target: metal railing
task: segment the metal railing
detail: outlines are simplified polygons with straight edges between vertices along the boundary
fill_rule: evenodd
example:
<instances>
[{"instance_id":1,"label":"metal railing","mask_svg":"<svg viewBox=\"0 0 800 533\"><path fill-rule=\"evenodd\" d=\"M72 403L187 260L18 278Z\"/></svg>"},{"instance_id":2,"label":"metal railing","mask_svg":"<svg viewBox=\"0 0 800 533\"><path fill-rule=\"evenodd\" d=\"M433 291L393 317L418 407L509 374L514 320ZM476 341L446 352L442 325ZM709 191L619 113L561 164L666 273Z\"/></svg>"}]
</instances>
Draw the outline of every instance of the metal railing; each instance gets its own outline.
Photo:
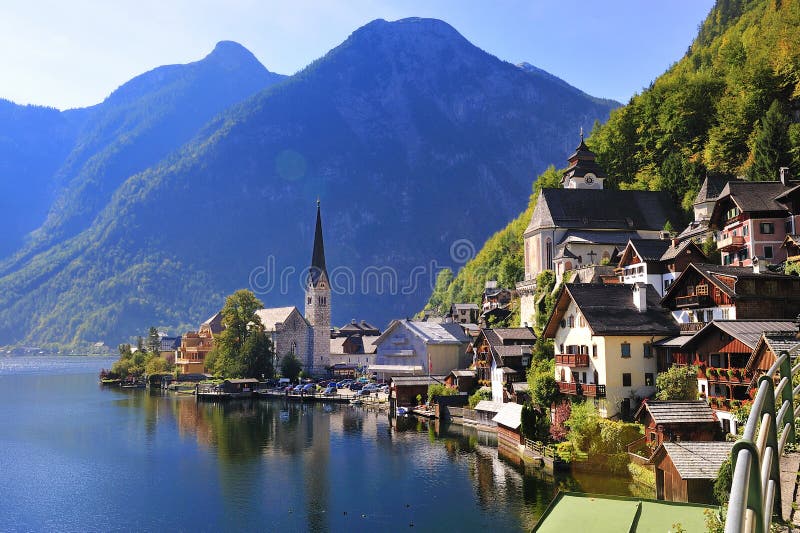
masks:
<instances>
[{"instance_id":1,"label":"metal railing","mask_svg":"<svg viewBox=\"0 0 800 533\"><path fill-rule=\"evenodd\" d=\"M800 384L792 390L792 376L798 372L800 364L792 368L788 352L782 351L774 364L758 381L758 391L754 399L742 438L735 443L732 451L733 477L725 526L725 533L763 533L769 531L775 508L780 509L780 472L779 461L787 442L795 442L794 420L800 410L794 407L793 397L800 392ZM780 381L775 385L776 376Z\"/></svg>"}]
</instances>

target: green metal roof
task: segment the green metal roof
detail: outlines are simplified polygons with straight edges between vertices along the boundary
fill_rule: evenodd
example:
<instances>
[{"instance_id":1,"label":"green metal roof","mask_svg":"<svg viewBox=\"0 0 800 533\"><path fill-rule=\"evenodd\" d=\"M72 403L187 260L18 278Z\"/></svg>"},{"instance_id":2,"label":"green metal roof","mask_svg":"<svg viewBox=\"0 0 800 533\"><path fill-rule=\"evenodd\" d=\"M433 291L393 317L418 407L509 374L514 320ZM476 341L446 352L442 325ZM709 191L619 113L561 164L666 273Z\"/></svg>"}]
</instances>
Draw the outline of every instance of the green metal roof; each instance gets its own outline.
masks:
<instances>
[{"instance_id":1,"label":"green metal roof","mask_svg":"<svg viewBox=\"0 0 800 533\"><path fill-rule=\"evenodd\" d=\"M548 507L532 531L536 533L560 533L585 530L590 523L592 533L617 533L621 532L640 533L665 533L673 529L672 525L679 524L685 531L705 531L705 519L704 510L715 508L704 505L591 494L566 492L560 492Z\"/></svg>"}]
</instances>

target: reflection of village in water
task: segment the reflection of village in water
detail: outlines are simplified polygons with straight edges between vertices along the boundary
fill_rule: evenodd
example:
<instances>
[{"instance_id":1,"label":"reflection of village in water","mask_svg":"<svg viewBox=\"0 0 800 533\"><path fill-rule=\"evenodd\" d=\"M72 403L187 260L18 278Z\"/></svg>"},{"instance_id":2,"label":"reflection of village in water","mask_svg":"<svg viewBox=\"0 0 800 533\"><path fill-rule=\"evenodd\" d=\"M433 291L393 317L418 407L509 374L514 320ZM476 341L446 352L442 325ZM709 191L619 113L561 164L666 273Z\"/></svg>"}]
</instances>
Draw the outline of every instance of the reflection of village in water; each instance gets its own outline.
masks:
<instances>
[{"instance_id":1,"label":"reflection of village in water","mask_svg":"<svg viewBox=\"0 0 800 533\"><path fill-rule=\"evenodd\" d=\"M385 412L347 405L287 403L279 400L260 400L214 403L198 402L192 397L179 398L162 396L160 392L140 391L119 402L127 408L140 407L149 436L154 439L158 426L174 424L182 441L193 441L219 459L218 482L223 501L251 499L254 492L263 493L265 505L286 505L285 513L304 516L310 530L318 531L347 526L349 517L359 518L361 526L397 525L405 510L409 523L434 524L442 505L464 508L472 504L491 515L513 512L517 523L530 530L559 489L629 495L637 491L626 481L598 474L555 474L522 462L518 456L498 457L497 435L463 426L411 418L390 419ZM437 485L436 502L422 500L427 485ZM454 472L466 470L470 483L463 482ZM241 526L246 526L248 518L240 516ZM391 496L379 492L391 490Z\"/></svg>"}]
</instances>

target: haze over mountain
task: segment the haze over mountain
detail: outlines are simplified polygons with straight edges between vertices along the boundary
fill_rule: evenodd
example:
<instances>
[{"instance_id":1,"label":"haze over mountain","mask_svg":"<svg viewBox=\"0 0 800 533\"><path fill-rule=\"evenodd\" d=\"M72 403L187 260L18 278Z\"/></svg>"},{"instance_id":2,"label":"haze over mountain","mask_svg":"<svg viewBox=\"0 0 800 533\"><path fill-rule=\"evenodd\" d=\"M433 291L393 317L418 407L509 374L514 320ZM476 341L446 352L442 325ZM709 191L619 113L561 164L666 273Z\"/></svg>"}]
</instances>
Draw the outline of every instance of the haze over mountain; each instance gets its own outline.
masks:
<instances>
[{"instance_id":1,"label":"haze over mountain","mask_svg":"<svg viewBox=\"0 0 800 533\"><path fill-rule=\"evenodd\" d=\"M555 78L509 64L475 47L443 21L406 18L397 22L373 21L299 73L233 105L210 122L198 118L193 129L173 124L196 104L184 104L185 95L170 91L169 117L160 107L164 86L148 77L134 86L153 102L96 127L90 139L104 139L96 151L109 172L89 173L91 156L73 152L54 179L64 187L46 222L23 251L3 263L0 281L0 344L120 342L154 324L177 331L194 326L222 305L225 294L250 283L267 306L302 305L301 270L309 266L316 197L322 200L327 262L334 286L347 294L334 294L332 304L335 324L357 317L384 324L391 318L413 313L426 299L435 268L461 264L450 257L451 245L465 239L479 244L527 204L532 179L549 164L563 160L576 143L578 130L606 118L616 102L593 98ZM129 146L125 119L130 121L142 155L114 156ZM166 137L185 146L177 150L161 145ZM285 289L277 278L283 273Z\"/></svg>"}]
</instances>

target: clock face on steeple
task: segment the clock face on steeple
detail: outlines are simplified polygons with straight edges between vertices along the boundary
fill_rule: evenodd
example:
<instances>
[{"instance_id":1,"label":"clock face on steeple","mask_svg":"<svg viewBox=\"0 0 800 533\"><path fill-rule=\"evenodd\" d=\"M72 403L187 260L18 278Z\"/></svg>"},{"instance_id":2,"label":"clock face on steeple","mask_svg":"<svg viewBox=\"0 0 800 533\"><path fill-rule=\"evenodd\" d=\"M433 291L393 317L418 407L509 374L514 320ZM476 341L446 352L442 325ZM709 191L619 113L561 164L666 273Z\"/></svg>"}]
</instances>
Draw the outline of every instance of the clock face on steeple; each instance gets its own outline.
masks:
<instances>
[{"instance_id":1,"label":"clock face on steeple","mask_svg":"<svg viewBox=\"0 0 800 533\"><path fill-rule=\"evenodd\" d=\"M584 176L584 180L586 184L592 184L595 178L595 175L592 173L588 173Z\"/></svg>"}]
</instances>

